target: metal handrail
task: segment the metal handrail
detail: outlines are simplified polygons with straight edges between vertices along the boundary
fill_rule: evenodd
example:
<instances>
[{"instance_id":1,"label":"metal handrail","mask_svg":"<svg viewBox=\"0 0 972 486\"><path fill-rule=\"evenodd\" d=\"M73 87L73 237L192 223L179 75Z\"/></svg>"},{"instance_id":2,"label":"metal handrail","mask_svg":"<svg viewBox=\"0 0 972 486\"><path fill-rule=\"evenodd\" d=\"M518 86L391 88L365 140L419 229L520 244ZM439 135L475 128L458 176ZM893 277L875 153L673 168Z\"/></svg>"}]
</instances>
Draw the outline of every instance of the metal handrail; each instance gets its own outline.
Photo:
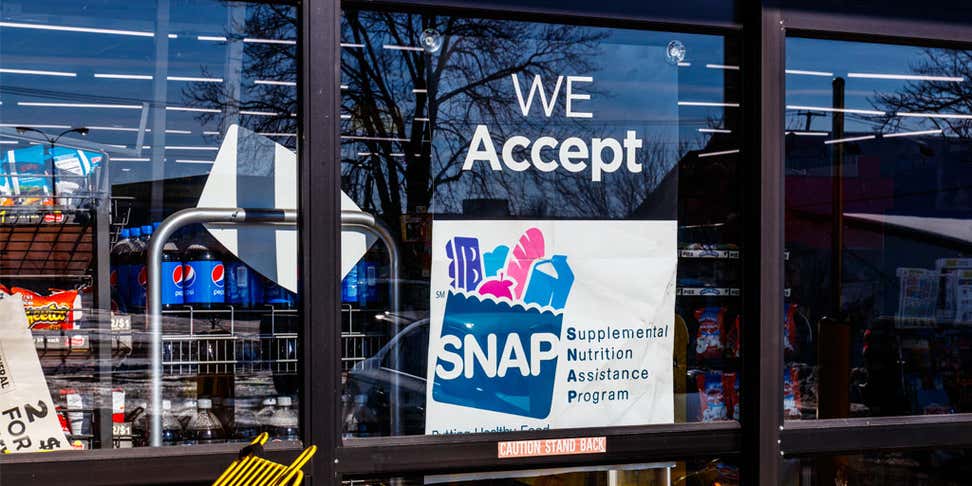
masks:
<instances>
[{"instance_id":1,"label":"metal handrail","mask_svg":"<svg viewBox=\"0 0 972 486\"><path fill-rule=\"evenodd\" d=\"M147 308L151 346L150 353L151 394L150 399L150 445L154 447L161 446L162 421L162 335L161 268L163 246L178 229L190 224L208 223L275 224L296 225L298 213L294 210L227 208L189 208L177 212L163 220L150 239L147 251ZM369 232L381 239L388 249L391 263L389 279L391 312L396 316L399 309L399 253L393 237L386 227L371 214L358 211L341 211L342 228L349 227ZM391 421L397 427L397 406ZM398 330L397 318L393 320L396 334ZM398 393L397 386L392 395L394 400ZM397 405L397 399L392 403Z\"/></svg>"}]
</instances>

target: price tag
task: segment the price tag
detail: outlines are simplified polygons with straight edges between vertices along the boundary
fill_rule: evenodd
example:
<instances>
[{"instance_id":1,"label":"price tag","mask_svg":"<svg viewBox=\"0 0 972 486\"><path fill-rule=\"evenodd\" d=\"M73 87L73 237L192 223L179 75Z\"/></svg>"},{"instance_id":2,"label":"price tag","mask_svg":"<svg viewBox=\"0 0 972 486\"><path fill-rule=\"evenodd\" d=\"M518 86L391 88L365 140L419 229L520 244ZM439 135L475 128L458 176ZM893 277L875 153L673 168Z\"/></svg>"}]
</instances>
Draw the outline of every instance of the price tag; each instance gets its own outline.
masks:
<instances>
[{"instance_id":1,"label":"price tag","mask_svg":"<svg viewBox=\"0 0 972 486\"><path fill-rule=\"evenodd\" d=\"M113 313L111 316L111 331L124 331L131 330L131 315L117 315Z\"/></svg>"}]
</instances>

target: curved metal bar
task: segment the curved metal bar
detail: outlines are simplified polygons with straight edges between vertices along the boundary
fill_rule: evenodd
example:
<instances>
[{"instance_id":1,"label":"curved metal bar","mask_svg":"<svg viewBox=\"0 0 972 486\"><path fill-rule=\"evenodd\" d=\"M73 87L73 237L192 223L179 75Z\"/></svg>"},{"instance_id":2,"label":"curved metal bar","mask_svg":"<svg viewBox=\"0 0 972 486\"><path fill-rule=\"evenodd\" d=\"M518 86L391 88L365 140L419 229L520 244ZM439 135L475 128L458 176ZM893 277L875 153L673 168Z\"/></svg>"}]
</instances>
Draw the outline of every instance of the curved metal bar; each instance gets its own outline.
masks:
<instances>
[{"instance_id":1,"label":"curved metal bar","mask_svg":"<svg viewBox=\"0 0 972 486\"><path fill-rule=\"evenodd\" d=\"M151 347L150 354L151 395L150 400L150 445L154 447L161 446L162 363L161 348L162 329L161 278L162 249L170 237L180 228L189 224L206 223L250 223L265 224L276 223L297 224L297 214L295 210L227 208L191 208L179 211L166 218L154 232L149 242L146 267L148 279L147 290L147 307Z\"/></svg>"},{"instance_id":2,"label":"curved metal bar","mask_svg":"<svg viewBox=\"0 0 972 486\"><path fill-rule=\"evenodd\" d=\"M389 301L392 330L392 339L400 333L399 303L399 277L400 255L394 238L386 226L371 214L366 212L341 210L341 228L357 228L374 235L383 242L389 253ZM401 386L399 374L394 373L392 379L389 402L391 429L393 435L401 435L400 405ZM399 353L393 350L391 358L391 366L395 371L400 371Z\"/></svg>"}]
</instances>

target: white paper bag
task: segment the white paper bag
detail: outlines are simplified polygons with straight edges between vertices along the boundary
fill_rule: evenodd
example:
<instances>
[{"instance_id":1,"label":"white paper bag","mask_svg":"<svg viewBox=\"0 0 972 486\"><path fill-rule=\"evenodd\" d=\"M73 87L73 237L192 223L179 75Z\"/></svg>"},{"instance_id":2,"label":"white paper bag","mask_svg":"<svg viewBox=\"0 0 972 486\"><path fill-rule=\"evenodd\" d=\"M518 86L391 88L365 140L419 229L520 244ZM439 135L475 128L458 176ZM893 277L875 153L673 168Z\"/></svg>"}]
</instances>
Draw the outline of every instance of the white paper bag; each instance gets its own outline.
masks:
<instances>
[{"instance_id":1,"label":"white paper bag","mask_svg":"<svg viewBox=\"0 0 972 486\"><path fill-rule=\"evenodd\" d=\"M27 320L22 301L19 295L8 295L0 292L0 452L28 452L63 449L69 446L60 424L49 392L32 337L27 325Z\"/></svg>"}]
</instances>

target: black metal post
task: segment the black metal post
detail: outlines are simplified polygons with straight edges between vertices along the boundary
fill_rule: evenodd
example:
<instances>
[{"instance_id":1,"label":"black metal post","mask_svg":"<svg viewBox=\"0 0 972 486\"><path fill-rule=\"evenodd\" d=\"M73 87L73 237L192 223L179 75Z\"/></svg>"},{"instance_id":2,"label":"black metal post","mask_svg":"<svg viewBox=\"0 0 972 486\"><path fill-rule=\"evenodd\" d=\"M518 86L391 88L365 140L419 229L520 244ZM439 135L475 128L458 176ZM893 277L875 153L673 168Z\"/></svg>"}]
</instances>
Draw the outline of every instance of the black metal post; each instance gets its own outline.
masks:
<instances>
[{"instance_id":1,"label":"black metal post","mask_svg":"<svg viewBox=\"0 0 972 486\"><path fill-rule=\"evenodd\" d=\"M319 452L311 466L312 484L339 484L339 477L336 471L336 450L340 445L340 307L339 303L340 231L339 101L340 63L339 41L340 25L340 0L308 0L300 3L299 80L299 191L298 221L300 233L300 266L304 340L301 353L304 375L301 400L303 437L308 441L319 446Z\"/></svg>"},{"instance_id":2,"label":"black metal post","mask_svg":"<svg viewBox=\"0 0 972 486\"><path fill-rule=\"evenodd\" d=\"M783 315L784 191L784 95L785 33L781 15L777 9L763 6L764 2L751 2L744 13L744 53L743 64L745 139L742 160L749 160L748 169L743 171L746 197L744 211L749 224L745 230L743 252L743 315L747 324L743 332L743 393L741 397L744 453L742 474L747 484L771 486L779 485L781 470L780 430L782 426L782 325L779 317Z\"/></svg>"},{"instance_id":3,"label":"black metal post","mask_svg":"<svg viewBox=\"0 0 972 486\"><path fill-rule=\"evenodd\" d=\"M93 260L94 276L94 298L96 322L96 340L93 344L95 352L97 379L101 390L96 398L95 439L99 448L111 448L113 444L112 421L112 361L110 262L110 171L109 162L105 162L97 174L96 198L92 201L94 217L93 238L94 256ZM102 159L108 161L108 156Z\"/></svg>"}]
</instances>

